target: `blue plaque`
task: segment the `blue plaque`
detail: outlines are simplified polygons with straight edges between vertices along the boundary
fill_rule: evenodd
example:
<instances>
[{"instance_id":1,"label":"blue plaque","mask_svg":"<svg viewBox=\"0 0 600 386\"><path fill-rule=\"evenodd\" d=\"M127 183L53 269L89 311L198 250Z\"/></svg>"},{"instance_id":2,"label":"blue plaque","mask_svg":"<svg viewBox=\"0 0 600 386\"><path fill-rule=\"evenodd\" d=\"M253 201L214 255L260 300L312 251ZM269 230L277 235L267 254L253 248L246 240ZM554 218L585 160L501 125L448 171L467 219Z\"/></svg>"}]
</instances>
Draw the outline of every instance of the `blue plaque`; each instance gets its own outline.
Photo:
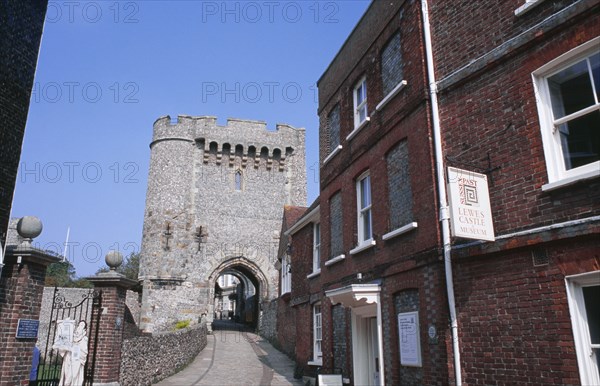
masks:
<instances>
[{"instance_id":1,"label":"blue plaque","mask_svg":"<svg viewBox=\"0 0 600 386\"><path fill-rule=\"evenodd\" d=\"M37 338L38 336L39 324L39 320L23 319L19 319L16 334L16 338Z\"/></svg>"}]
</instances>

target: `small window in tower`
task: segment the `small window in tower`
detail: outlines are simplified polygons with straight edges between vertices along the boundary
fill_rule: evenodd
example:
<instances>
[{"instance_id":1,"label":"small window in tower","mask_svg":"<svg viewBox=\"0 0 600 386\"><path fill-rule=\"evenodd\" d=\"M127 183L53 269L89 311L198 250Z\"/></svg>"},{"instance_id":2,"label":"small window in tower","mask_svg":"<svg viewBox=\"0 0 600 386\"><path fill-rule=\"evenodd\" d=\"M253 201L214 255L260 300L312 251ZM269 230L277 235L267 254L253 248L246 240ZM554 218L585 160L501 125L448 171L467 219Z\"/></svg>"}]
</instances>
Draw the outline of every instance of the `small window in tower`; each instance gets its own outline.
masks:
<instances>
[{"instance_id":1,"label":"small window in tower","mask_svg":"<svg viewBox=\"0 0 600 386\"><path fill-rule=\"evenodd\" d=\"M242 174L240 170L239 170L235 172L234 181L235 179L235 190L237 191L241 191L242 189Z\"/></svg>"}]
</instances>

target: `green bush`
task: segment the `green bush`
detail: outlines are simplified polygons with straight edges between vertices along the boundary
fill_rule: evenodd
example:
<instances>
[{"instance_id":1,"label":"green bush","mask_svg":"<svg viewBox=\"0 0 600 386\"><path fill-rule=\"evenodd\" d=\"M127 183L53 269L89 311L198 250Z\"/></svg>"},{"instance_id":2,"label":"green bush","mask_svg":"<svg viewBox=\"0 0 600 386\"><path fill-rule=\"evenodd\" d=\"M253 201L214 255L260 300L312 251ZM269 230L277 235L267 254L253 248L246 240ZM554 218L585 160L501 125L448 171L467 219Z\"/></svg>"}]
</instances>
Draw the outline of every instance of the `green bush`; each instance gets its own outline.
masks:
<instances>
[{"instance_id":1,"label":"green bush","mask_svg":"<svg viewBox=\"0 0 600 386\"><path fill-rule=\"evenodd\" d=\"M191 320L187 319L189 320L185 320L179 321L175 324L174 330L180 330L189 327Z\"/></svg>"}]
</instances>

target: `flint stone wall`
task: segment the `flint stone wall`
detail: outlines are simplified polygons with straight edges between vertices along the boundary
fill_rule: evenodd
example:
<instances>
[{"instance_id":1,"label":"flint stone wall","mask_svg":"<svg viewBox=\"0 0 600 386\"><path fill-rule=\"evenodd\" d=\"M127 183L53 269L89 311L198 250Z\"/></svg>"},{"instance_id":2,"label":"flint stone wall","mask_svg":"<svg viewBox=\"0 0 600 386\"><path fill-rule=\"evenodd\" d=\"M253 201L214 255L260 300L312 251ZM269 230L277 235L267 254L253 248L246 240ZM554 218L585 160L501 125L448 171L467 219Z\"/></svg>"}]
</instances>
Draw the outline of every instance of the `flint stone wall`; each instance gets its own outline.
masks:
<instances>
[{"instance_id":1,"label":"flint stone wall","mask_svg":"<svg viewBox=\"0 0 600 386\"><path fill-rule=\"evenodd\" d=\"M266 301L262 303L262 313L260 319L259 330L259 334L275 345L278 345L277 338L277 306L278 300L277 299L270 301Z\"/></svg>"},{"instance_id":2,"label":"flint stone wall","mask_svg":"<svg viewBox=\"0 0 600 386\"><path fill-rule=\"evenodd\" d=\"M144 386L153 384L177 372L193 361L193 359L207 346L207 326L203 323L179 331L148 334L123 340L122 346L120 378L120 385L125 386Z\"/></svg>"},{"instance_id":3,"label":"flint stone wall","mask_svg":"<svg viewBox=\"0 0 600 386\"><path fill-rule=\"evenodd\" d=\"M179 115L175 123L168 117L161 117L154 124L141 250L140 279L144 282L140 326L146 332L167 331L178 321L190 319L196 321L206 314L208 324L213 320L215 283L220 274L237 270L259 285L257 297L260 301L275 298L277 294L279 272L273 267L276 260L284 205L306 206L305 130L282 124L276 125L276 130L267 130L266 122L235 119L228 119L225 126L218 125L215 117L202 116L196 117Z\"/></svg>"}]
</instances>

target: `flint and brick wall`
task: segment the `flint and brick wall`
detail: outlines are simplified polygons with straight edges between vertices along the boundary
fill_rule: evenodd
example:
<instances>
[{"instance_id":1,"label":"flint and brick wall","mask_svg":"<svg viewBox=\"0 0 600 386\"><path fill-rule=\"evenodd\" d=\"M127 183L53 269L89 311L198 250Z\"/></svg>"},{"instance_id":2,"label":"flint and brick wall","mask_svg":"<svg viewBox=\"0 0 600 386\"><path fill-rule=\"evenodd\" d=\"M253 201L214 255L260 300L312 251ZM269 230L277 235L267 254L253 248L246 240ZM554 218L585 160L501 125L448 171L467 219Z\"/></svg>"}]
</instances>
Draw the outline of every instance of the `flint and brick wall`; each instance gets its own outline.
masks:
<instances>
[{"instance_id":1,"label":"flint and brick wall","mask_svg":"<svg viewBox=\"0 0 600 386\"><path fill-rule=\"evenodd\" d=\"M342 241L341 253L346 255L345 260L329 266L323 266L319 280L324 291L360 282L368 283L378 279L381 283L381 297L385 374L385 384L451 384L451 366L448 362L449 333L443 265L439 258L440 250L435 175L430 126L430 119L422 34L420 1L401 1L397 2L374 2L319 82L319 113L321 121L321 160L329 154L323 142L326 138L324 122L331 109L340 106L342 150L321 167L321 199L322 255L325 259L334 256L335 243ZM416 291L419 312L423 367L417 370L400 365L396 301L398 294L405 290ZM333 310L329 301L323 300L324 349L323 368L332 369L342 363L344 377L353 378L350 320L346 320L346 345L341 339L344 320L336 306ZM357 246L357 213L356 178L368 170L371 178L373 240L377 241L375 246L353 255L349 251ZM356 82L366 74L369 121L351 140L345 139L354 129L352 91ZM407 84L379 110L375 108L399 80L406 80ZM381 236L416 221L418 228L384 241ZM390 80L387 68L401 69L402 79ZM427 341L428 326L436 326L439 339ZM337 217L341 217L342 237L331 235L338 225ZM333 197L340 192L342 205L337 209ZM357 273L362 273L362 280L357 279ZM399 48L400 55L391 54Z\"/></svg>"},{"instance_id":2,"label":"flint and brick wall","mask_svg":"<svg viewBox=\"0 0 600 386\"><path fill-rule=\"evenodd\" d=\"M146 386L157 382L181 370L193 360L207 345L207 330L205 325L201 324L178 331L149 334L124 340L122 344L120 378L120 385L125 386Z\"/></svg>"}]
</instances>

